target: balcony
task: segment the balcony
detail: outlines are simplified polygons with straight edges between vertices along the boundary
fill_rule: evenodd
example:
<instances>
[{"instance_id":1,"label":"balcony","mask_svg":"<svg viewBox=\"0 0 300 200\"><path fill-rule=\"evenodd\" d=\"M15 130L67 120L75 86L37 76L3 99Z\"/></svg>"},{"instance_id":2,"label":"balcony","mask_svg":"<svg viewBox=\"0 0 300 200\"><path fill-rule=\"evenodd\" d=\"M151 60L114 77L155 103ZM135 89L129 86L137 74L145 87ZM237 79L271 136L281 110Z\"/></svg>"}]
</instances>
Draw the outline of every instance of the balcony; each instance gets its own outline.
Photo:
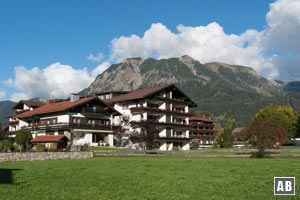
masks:
<instances>
[{"instance_id":1,"label":"balcony","mask_svg":"<svg viewBox=\"0 0 300 200\"><path fill-rule=\"evenodd\" d=\"M170 122L160 122L157 120L144 120L140 121L131 121L131 125L134 126L139 126L140 124L148 122L149 123L153 123L158 126L171 127L184 127L191 128L191 126L185 123L173 122L174 123Z\"/></svg>"},{"instance_id":2,"label":"balcony","mask_svg":"<svg viewBox=\"0 0 300 200\"><path fill-rule=\"evenodd\" d=\"M190 138L184 134L174 134L176 135L172 134L174 135L170 134L165 134L167 135L161 136L160 135L159 139L173 139L178 140L176 139L183 140L189 140Z\"/></svg>"},{"instance_id":3,"label":"balcony","mask_svg":"<svg viewBox=\"0 0 300 200\"><path fill-rule=\"evenodd\" d=\"M156 96L155 98L154 96L154 100L158 100L162 102L166 102L166 101L174 103L177 103L182 105L186 105L186 102L182 99L176 98L164 97L160 96Z\"/></svg>"},{"instance_id":4,"label":"balcony","mask_svg":"<svg viewBox=\"0 0 300 200\"><path fill-rule=\"evenodd\" d=\"M15 120L17 121L10 121L9 124L11 126L15 126L19 124L19 120Z\"/></svg>"},{"instance_id":5,"label":"balcony","mask_svg":"<svg viewBox=\"0 0 300 200\"><path fill-rule=\"evenodd\" d=\"M112 130L112 129L111 125L99 124L78 123L57 123L49 124L45 125L45 124L38 123L33 126L29 126L25 127L24 128L28 130L49 130L68 129L78 129L95 130Z\"/></svg>"},{"instance_id":6,"label":"balcony","mask_svg":"<svg viewBox=\"0 0 300 200\"><path fill-rule=\"evenodd\" d=\"M213 135L196 135L190 134L190 138L193 139L197 139L206 141L207 140L214 140L215 138L215 136Z\"/></svg>"},{"instance_id":7,"label":"balcony","mask_svg":"<svg viewBox=\"0 0 300 200\"><path fill-rule=\"evenodd\" d=\"M206 128L204 127L209 128L213 128L214 126L214 124L202 123L194 123L190 121L190 125L194 126L196 129L196 127L199 128L204 128L202 127Z\"/></svg>"},{"instance_id":8,"label":"balcony","mask_svg":"<svg viewBox=\"0 0 300 200\"><path fill-rule=\"evenodd\" d=\"M194 129L190 130L190 133L201 134L214 134L215 132L215 130L211 129Z\"/></svg>"},{"instance_id":9,"label":"balcony","mask_svg":"<svg viewBox=\"0 0 300 200\"><path fill-rule=\"evenodd\" d=\"M177 114L181 115L190 116L193 114L189 112L185 112L178 110L170 110L162 109L154 107L133 107L129 109L131 110L131 112L135 113L133 112L144 111L150 111L159 112L163 114L168 113L173 114Z\"/></svg>"}]
</instances>

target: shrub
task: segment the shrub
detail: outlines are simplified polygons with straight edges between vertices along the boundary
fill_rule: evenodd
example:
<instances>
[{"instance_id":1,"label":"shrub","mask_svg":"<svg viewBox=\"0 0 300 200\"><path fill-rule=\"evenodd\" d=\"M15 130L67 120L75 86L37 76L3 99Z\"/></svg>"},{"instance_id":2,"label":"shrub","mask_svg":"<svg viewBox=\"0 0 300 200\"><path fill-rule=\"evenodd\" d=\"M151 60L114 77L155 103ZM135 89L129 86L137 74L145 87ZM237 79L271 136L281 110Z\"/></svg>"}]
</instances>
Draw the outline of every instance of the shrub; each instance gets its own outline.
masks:
<instances>
[{"instance_id":1,"label":"shrub","mask_svg":"<svg viewBox=\"0 0 300 200\"><path fill-rule=\"evenodd\" d=\"M175 146L173 146L172 150L175 151L179 151L180 150L179 147Z\"/></svg>"},{"instance_id":2,"label":"shrub","mask_svg":"<svg viewBox=\"0 0 300 200\"><path fill-rule=\"evenodd\" d=\"M46 144L37 144L37 148L36 146L37 150L37 151L42 152L44 152L46 150L45 145Z\"/></svg>"},{"instance_id":3,"label":"shrub","mask_svg":"<svg viewBox=\"0 0 300 200\"><path fill-rule=\"evenodd\" d=\"M1 141L0 142L0 150L1 152L5 152L12 151L13 149L13 144L10 140L6 139Z\"/></svg>"},{"instance_id":4,"label":"shrub","mask_svg":"<svg viewBox=\"0 0 300 200\"><path fill-rule=\"evenodd\" d=\"M191 139L190 145L190 149L193 150L200 148L199 147L199 141L197 139L193 139L192 141Z\"/></svg>"}]
</instances>

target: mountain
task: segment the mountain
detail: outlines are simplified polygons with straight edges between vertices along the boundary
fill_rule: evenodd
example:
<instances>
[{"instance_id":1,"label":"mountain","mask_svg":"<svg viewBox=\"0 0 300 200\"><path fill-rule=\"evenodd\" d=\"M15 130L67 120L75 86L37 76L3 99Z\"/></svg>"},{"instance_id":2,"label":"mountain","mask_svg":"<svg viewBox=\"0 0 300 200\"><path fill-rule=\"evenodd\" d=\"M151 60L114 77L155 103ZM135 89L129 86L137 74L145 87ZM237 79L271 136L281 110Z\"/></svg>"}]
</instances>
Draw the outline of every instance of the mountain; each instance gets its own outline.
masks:
<instances>
[{"instance_id":1,"label":"mountain","mask_svg":"<svg viewBox=\"0 0 300 200\"><path fill-rule=\"evenodd\" d=\"M288 98L291 105L298 111L299 111L300 107L300 81L292 81L294 82L290 82L285 85L284 84L284 89L287 93L287 98Z\"/></svg>"},{"instance_id":2,"label":"mountain","mask_svg":"<svg viewBox=\"0 0 300 200\"><path fill-rule=\"evenodd\" d=\"M203 64L196 60L188 56L183 56L178 58L174 58L157 60L150 58L144 60L140 58L129 58L120 63L113 65L104 72L96 77L95 81L87 88L80 92L81 95L90 95L98 92L111 91L125 91L159 85L174 83L199 105L194 111L207 111L215 117L224 118L234 117L239 123L239 125L244 125L252 119L257 111L266 106L271 104L276 105L286 105L292 99L288 97L288 93L284 91L283 85L277 81L269 80L257 75L253 68L216 62Z\"/></svg>"},{"instance_id":3,"label":"mountain","mask_svg":"<svg viewBox=\"0 0 300 200\"><path fill-rule=\"evenodd\" d=\"M8 125L8 118L6 118L6 117L15 112L12 108L14 107L16 103L15 103L11 101L1 101L0 104L0 119L2 127L3 128Z\"/></svg>"}]
</instances>

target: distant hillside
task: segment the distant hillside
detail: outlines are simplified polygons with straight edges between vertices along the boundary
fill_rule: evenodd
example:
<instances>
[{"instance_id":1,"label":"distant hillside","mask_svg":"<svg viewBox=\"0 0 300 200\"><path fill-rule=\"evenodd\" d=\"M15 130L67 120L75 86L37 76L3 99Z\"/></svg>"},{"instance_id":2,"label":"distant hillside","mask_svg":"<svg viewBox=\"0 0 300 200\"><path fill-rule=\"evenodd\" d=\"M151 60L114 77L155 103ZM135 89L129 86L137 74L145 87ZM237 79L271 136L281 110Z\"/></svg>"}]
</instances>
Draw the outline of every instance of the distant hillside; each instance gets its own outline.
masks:
<instances>
[{"instance_id":1,"label":"distant hillside","mask_svg":"<svg viewBox=\"0 0 300 200\"><path fill-rule=\"evenodd\" d=\"M215 62L213 63L202 64L198 61L188 56L181 56L183 57L158 60L153 59L129 58L120 63L113 65L103 73L97 76L94 82L87 88L79 93L82 95L89 95L97 92L110 91L123 91L163 84L175 83L181 89L198 104L196 111L207 111L211 113L215 116L226 118L232 117L237 119L240 125L244 125L250 121L258 110L270 104L279 105L290 104L293 100L283 89L283 84L258 76L252 68Z\"/></svg>"},{"instance_id":2,"label":"distant hillside","mask_svg":"<svg viewBox=\"0 0 300 200\"><path fill-rule=\"evenodd\" d=\"M17 104L11 101L1 101L0 104L0 119L2 126L2 128L6 128L5 127L8 123L8 119L6 117L15 112L14 111L12 108L16 105L14 104Z\"/></svg>"},{"instance_id":3,"label":"distant hillside","mask_svg":"<svg viewBox=\"0 0 300 200\"><path fill-rule=\"evenodd\" d=\"M296 110L296 111L300 111L300 81L293 81L295 82L290 82L285 85L284 88L284 89L287 93L287 97L290 103Z\"/></svg>"}]
</instances>

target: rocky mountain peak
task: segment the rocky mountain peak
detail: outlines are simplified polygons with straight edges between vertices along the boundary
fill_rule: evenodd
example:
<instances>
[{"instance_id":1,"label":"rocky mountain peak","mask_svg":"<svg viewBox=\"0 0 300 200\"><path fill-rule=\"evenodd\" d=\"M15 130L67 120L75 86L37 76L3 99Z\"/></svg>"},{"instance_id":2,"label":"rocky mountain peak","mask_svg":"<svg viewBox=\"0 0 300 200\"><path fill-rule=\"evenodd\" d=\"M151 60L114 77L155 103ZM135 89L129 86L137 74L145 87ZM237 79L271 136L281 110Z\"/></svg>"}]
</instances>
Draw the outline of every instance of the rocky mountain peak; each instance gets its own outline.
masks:
<instances>
[{"instance_id":1,"label":"rocky mountain peak","mask_svg":"<svg viewBox=\"0 0 300 200\"><path fill-rule=\"evenodd\" d=\"M87 88L81 92L81 95L90 95L98 92L111 91L126 91L158 85L162 85L174 83L193 100L198 104L197 111L208 111L212 113L216 116L220 115L224 115L235 118L239 121L246 121L252 118L257 111L266 105L273 104L280 104L287 103L282 88L265 78L258 76L253 68L217 62L203 64L189 56L186 55L176 58L156 60L152 58L145 59L139 58L129 58L117 64L113 65L97 77L95 81Z\"/></svg>"},{"instance_id":2,"label":"rocky mountain peak","mask_svg":"<svg viewBox=\"0 0 300 200\"><path fill-rule=\"evenodd\" d=\"M136 66L140 66L144 61L142 58L138 57L134 58L128 58L122 61L121 64L127 64Z\"/></svg>"}]
</instances>

